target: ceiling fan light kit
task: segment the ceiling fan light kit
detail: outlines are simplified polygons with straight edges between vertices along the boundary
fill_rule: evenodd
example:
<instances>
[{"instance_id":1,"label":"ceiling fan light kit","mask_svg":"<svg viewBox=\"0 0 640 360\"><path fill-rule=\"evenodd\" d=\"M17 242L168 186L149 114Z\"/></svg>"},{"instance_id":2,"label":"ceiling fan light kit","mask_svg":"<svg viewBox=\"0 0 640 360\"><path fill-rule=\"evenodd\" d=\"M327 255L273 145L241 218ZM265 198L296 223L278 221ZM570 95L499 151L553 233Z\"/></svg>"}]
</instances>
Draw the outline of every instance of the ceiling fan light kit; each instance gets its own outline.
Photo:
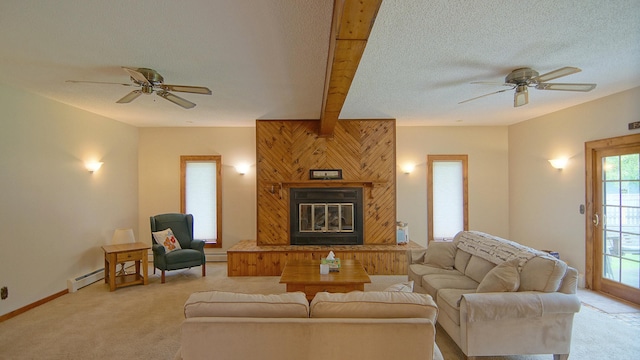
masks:
<instances>
[{"instance_id":1,"label":"ceiling fan light kit","mask_svg":"<svg viewBox=\"0 0 640 360\"><path fill-rule=\"evenodd\" d=\"M82 82L87 83L110 84L129 86L136 86L141 88L132 91L117 101L115 102L122 104L131 102L143 94L149 95L155 92L158 96L186 109L190 109L196 106L196 104L183 98L169 92L170 91L207 95L211 95L211 90L206 87L183 85L174 85L164 84L164 79L157 71L147 68L135 68L121 67L130 75L131 83L126 84L102 82L84 81L69 80L66 82L78 83Z\"/></svg>"},{"instance_id":2,"label":"ceiling fan light kit","mask_svg":"<svg viewBox=\"0 0 640 360\"><path fill-rule=\"evenodd\" d=\"M524 105L528 103L528 89L526 85L519 85L516 87L516 91L514 95L514 107L518 107Z\"/></svg>"},{"instance_id":3,"label":"ceiling fan light kit","mask_svg":"<svg viewBox=\"0 0 640 360\"><path fill-rule=\"evenodd\" d=\"M581 83L547 83L547 81L576 73L582 70L575 67L563 67L541 75L537 71L530 68L519 68L514 70L507 75L504 83L476 82L472 82L472 84L494 85L510 87L507 89L503 89L459 102L461 104L487 96L515 89L514 100L514 107L519 107L528 104L528 87L533 87L539 90L548 90L571 91L587 92L593 90L597 84Z\"/></svg>"}]
</instances>

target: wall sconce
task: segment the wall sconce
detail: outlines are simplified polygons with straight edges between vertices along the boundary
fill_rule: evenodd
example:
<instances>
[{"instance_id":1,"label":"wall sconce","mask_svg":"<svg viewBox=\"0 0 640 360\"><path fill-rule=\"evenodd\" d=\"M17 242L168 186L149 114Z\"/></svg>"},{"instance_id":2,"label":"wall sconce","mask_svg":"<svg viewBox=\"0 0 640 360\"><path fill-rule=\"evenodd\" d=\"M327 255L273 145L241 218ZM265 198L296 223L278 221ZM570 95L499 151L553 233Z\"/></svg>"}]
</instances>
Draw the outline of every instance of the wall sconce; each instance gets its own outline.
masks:
<instances>
[{"instance_id":1,"label":"wall sconce","mask_svg":"<svg viewBox=\"0 0 640 360\"><path fill-rule=\"evenodd\" d=\"M99 170L103 164L103 162L92 161L90 162L86 162L85 165L86 169L91 173L93 173Z\"/></svg>"},{"instance_id":2,"label":"wall sconce","mask_svg":"<svg viewBox=\"0 0 640 360\"><path fill-rule=\"evenodd\" d=\"M235 167L236 171L241 175L243 175L247 173L249 171L250 165L246 164L240 164L236 166Z\"/></svg>"},{"instance_id":3,"label":"wall sconce","mask_svg":"<svg viewBox=\"0 0 640 360\"><path fill-rule=\"evenodd\" d=\"M552 167L553 167L556 169L561 170L565 168L568 162L568 159L566 158L556 158L558 159L554 159L548 160Z\"/></svg>"},{"instance_id":4,"label":"wall sconce","mask_svg":"<svg viewBox=\"0 0 640 360\"><path fill-rule=\"evenodd\" d=\"M409 174L414 171L415 167L415 165L413 164L406 164L402 166L402 172L405 174Z\"/></svg>"}]
</instances>

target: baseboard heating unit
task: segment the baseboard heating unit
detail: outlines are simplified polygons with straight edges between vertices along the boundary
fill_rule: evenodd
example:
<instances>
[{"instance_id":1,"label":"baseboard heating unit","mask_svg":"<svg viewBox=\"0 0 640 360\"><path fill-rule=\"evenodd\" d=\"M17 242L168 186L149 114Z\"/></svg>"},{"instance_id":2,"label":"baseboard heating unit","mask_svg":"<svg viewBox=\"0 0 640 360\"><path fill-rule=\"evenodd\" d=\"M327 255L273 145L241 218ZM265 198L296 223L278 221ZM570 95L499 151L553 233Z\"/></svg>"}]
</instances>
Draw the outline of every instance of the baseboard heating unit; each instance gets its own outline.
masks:
<instances>
[{"instance_id":1,"label":"baseboard heating unit","mask_svg":"<svg viewBox=\"0 0 640 360\"><path fill-rule=\"evenodd\" d=\"M75 292L79 289L86 286L98 281L104 279L104 268L102 268L89 273L78 277L74 279L67 279L68 291L71 293Z\"/></svg>"},{"instance_id":2,"label":"baseboard heating unit","mask_svg":"<svg viewBox=\"0 0 640 360\"><path fill-rule=\"evenodd\" d=\"M206 261L209 262L226 262L227 260L227 256L226 252L224 253L206 253Z\"/></svg>"}]
</instances>

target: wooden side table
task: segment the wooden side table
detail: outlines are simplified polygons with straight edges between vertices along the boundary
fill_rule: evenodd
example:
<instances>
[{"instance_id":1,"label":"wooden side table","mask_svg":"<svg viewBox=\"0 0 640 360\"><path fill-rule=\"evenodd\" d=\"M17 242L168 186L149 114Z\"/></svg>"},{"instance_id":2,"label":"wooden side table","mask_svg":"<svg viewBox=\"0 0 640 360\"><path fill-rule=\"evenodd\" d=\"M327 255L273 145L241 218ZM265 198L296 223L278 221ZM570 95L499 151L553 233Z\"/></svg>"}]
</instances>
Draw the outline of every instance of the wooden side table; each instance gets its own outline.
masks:
<instances>
[{"instance_id":1,"label":"wooden side table","mask_svg":"<svg viewBox=\"0 0 640 360\"><path fill-rule=\"evenodd\" d=\"M109 283L110 291L114 291L117 288L137 284L148 285L148 250L151 246L142 242L136 242L134 243L108 245L102 246L105 258L105 283ZM135 273L131 274L116 275L116 264L135 260ZM141 261L142 263L142 274L141 271Z\"/></svg>"}]
</instances>

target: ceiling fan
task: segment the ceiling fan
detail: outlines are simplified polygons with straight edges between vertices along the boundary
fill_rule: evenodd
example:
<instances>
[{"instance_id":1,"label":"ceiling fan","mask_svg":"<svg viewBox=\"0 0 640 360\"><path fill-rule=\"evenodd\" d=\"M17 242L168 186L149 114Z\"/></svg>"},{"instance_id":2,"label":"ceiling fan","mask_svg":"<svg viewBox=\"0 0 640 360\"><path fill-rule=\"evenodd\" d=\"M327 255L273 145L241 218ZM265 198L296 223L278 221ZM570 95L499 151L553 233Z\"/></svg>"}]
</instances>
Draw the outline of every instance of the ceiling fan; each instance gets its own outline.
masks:
<instances>
[{"instance_id":1,"label":"ceiling fan","mask_svg":"<svg viewBox=\"0 0 640 360\"><path fill-rule=\"evenodd\" d=\"M573 74L581 71L581 69L574 67L564 67L541 75L536 71L530 68L520 68L514 70L506 76L504 83L484 82L472 82L472 84L497 85L509 87L509 88L486 94L459 102L461 104L487 96L515 89L514 100L514 108L528 104L528 87L534 87L539 90L550 90L573 91L587 92L593 90L597 84L583 83L548 83L548 81Z\"/></svg>"},{"instance_id":2,"label":"ceiling fan","mask_svg":"<svg viewBox=\"0 0 640 360\"><path fill-rule=\"evenodd\" d=\"M122 67L130 76L132 83L116 83L89 81L67 80L67 82L76 83L87 83L110 84L139 87L141 88L132 91L117 101L117 103L129 103L142 94L150 94L154 92L160 97L176 104L186 109L194 108L196 104L169 92L170 91L192 93L198 94L211 95L211 90L206 87L179 85L173 85L165 84L162 76L157 71L147 68L134 68Z\"/></svg>"}]
</instances>

